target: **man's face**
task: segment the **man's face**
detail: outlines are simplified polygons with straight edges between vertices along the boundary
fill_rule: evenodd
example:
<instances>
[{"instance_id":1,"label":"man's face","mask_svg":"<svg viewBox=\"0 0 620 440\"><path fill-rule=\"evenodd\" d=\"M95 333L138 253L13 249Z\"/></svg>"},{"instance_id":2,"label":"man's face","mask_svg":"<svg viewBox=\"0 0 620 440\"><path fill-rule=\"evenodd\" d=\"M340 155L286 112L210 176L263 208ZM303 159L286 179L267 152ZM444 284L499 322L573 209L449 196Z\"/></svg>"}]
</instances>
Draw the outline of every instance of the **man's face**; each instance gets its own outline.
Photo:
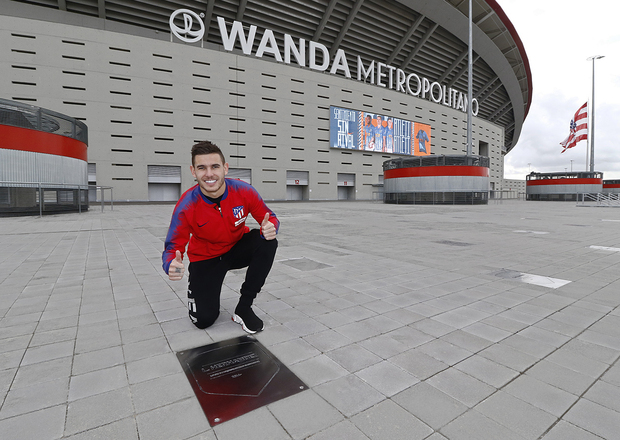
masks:
<instances>
[{"instance_id":1,"label":"man's face","mask_svg":"<svg viewBox=\"0 0 620 440\"><path fill-rule=\"evenodd\" d=\"M211 154L197 155L194 159L194 165L190 167L192 174L196 179L203 194L209 197L216 198L222 195L225 190L225 176L228 172L228 163L223 163L220 155L216 153Z\"/></svg>"}]
</instances>

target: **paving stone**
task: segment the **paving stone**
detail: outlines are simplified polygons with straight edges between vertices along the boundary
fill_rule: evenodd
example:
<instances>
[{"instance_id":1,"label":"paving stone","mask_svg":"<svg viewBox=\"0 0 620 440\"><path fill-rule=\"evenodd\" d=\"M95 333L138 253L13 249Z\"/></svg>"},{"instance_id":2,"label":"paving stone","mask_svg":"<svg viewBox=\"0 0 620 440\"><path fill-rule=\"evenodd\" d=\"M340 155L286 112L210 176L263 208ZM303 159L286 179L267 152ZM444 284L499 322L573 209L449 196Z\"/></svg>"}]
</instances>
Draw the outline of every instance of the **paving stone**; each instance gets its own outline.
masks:
<instances>
[{"instance_id":1,"label":"paving stone","mask_svg":"<svg viewBox=\"0 0 620 440\"><path fill-rule=\"evenodd\" d=\"M170 282L161 270L161 251L173 205L122 205L116 209L38 218L3 218L0 245L13 256L0 262L0 413L0 432L11 439L50 438L93 439L182 438L186 440L215 440L243 436L270 439L367 439L400 438L402 431L425 440L499 439L506 440L537 438L556 440L613 438L618 430L620 370L616 363L620 355L620 271L618 255L590 249L591 244L612 246L620 240L620 231L614 223L600 221L602 211L575 208L571 203L537 203L510 201L484 206L394 206L361 201L354 203L269 203L283 220L277 261L256 303L257 313L265 319L266 329L254 336L312 388L211 429L174 353L245 334L230 318L246 271L229 272L223 285L221 315L213 327L200 331L191 324L185 307L187 282ZM525 284L521 280L496 276L511 271L573 280L557 289ZM314 262L314 270L298 270L282 262L297 259ZM577 237L572 226L557 221L560 217L588 226ZM543 236L514 233L517 228L554 232ZM465 233L476 246L448 246L448 242L461 243ZM373 265L359 263L368 261L368 248L373 250ZM423 222L424 230L408 227ZM43 398L33 390L45 390Z\"/></svg>"},{"instance_id":2,"label":"paving stone","mask_svg":"<svg viewBox=\"0 0 620 440\"><path fill-rule=\"evenodd\" d=\"M371 439L415 440L427 438L433 431L430 427L422 422L414 416L390 400L386 400L355 416L351 419L354 424Z\"/></svg>"}]
</instances>

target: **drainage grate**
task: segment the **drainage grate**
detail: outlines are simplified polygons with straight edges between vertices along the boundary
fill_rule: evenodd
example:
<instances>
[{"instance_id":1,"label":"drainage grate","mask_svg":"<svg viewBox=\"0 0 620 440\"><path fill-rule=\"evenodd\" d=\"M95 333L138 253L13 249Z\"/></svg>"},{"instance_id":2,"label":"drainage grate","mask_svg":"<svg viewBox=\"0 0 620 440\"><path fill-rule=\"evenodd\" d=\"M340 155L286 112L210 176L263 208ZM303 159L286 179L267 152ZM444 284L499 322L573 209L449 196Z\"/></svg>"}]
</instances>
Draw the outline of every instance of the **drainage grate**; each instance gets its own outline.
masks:
<instances>
[{"instance_id":1,"label":"drainage grate","mask_svg":"<svg viewBox=\"0 0 620 440\"><path fill-rule=\"evenodd\" d=\"M296 258L284 260L279 261L284 264L299 270L302 271L309 271L321 269L331 267L330 265L322 263L304 257Z\"/></svg>"}]
</instances>

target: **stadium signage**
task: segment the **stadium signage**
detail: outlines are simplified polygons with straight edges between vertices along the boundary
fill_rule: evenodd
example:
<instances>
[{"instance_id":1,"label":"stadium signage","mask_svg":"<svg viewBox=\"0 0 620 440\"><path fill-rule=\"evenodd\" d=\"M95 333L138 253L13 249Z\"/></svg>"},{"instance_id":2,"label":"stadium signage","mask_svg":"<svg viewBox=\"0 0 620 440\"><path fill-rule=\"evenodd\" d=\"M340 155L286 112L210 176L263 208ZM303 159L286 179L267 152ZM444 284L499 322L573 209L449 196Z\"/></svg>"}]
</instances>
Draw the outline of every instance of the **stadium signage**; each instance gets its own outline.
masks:
<instances>
[{"instance_id":1,"label":"stadium signage","mask_svg":"<svg viewBox=\"0 0 620 440\"><path fill-rule=\"evenodd\" d=\"M346 54L343 49L337 49L331 59L328 47L320 43L299 38L296 42L290 34L284 34L283 47L278 46L273 30L264 29L257 48L253 54L254 43L257 39L257 26L251 25L246 33L243 23L235 20L229 31L224 18L218 16L217 20L223 46L226 51L233 51L237 40L244 55L252 55L260 59L265 55L272 55L276 61L288 64L295 63L300 66L332 74L342 73L346 78L352 79L351 71ZM467 95L457 90L413 73L408 74L401 69L391 65L373 60L367 66L357 55L357 80L425 99L463 112L467 112ZM174 25L173 20L180 10L172 13L170 20L171 31L183 41L192 42L179 36L179 30ZM479 107L477 99L472 99L472 115L477 116ZM185 17L186 28L191 25ZM190 36L189 28L184 31ZM199 25L204 26L201 19Z\"/></svg>"}]
</instances>

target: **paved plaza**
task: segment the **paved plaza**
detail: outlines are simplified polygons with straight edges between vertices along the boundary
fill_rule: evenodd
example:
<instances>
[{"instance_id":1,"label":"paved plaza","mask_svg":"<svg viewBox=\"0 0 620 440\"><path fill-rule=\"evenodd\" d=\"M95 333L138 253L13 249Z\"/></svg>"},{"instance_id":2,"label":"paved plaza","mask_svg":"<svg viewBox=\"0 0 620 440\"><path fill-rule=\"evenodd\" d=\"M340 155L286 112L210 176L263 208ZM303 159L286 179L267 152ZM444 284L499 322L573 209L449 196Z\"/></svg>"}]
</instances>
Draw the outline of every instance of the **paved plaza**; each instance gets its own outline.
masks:
<instances>
[{"instance_id":1,"label":"paved plaza","mask_svg":"<svg viewBox=\"0 0 620 440\"><path fill-rule=\"evenodd\" d=\"M171 282L161 269L161 252L173 205L138 205L92 206L88 213L0 219L0 438L4 440L84 439L161 440L269 440L300 439L323 440L535 440L620 440L620 208L580 207L570 202L531 202L512 200L480 206L419 206L360 202L268 203L281 220L278 253L268 281L256 302L256 311L267 327L255 337L310 388L211 428L175 353L245 334L231 319L244 271L232 271L225 280L221 316L213 327L199 331L189 322L185 301L187 281Z\"/></svg>"}]
</instances>

